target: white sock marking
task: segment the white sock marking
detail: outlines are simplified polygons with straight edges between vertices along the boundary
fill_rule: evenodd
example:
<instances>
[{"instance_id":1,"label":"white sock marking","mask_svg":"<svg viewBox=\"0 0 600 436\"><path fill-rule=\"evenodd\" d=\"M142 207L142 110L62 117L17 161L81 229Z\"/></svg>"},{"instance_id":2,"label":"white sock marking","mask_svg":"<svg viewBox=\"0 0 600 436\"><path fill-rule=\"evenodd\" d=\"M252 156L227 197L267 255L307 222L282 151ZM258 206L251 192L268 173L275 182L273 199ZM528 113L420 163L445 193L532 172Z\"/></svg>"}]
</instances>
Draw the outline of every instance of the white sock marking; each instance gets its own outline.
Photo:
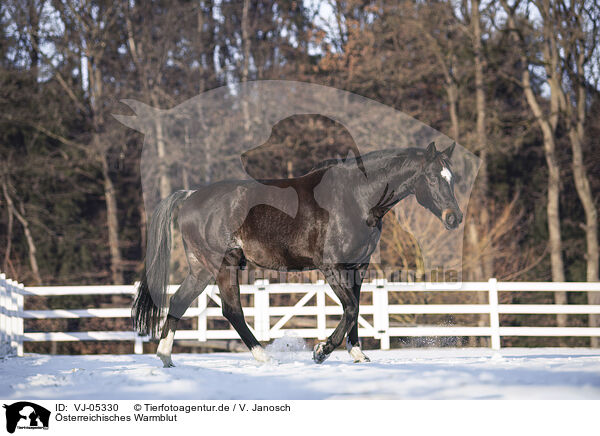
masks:
<instances>
[{"instance_id":1,"label":"white sock marking","mask_svg":"<svg viewBox=\"0 0 600 436\"><path fill-rule=\"evenodd\" d=\"M256 360L260 362L267 362L271 360L270 356L269 356L263 348L259 346L255 346L250 350L252 354L255 359Z\"/></svg>"},{"instance_id":2,"label":"white sock marking","mask_svg":"<svg viewBox=\"0 0 600 436\"><path fill-rule=\"evenodd\" d=\"M348 351L350 355L354 360L356 362L364 362L367 358L359 346L354 346L350 348L349 347Z\"/></svg>"},{"instance_id":3,"label":"white sock marking","mask_svg":"<svg viewBox=\"0 0 600 436\"><path fill-rule=\"evenodd\" d=\"M166 338L161 339L157 348L157 356L162 360L165 365L171 364L171 355L174 337L174 331L170 330Z\"/></svg>"}]
</instances>

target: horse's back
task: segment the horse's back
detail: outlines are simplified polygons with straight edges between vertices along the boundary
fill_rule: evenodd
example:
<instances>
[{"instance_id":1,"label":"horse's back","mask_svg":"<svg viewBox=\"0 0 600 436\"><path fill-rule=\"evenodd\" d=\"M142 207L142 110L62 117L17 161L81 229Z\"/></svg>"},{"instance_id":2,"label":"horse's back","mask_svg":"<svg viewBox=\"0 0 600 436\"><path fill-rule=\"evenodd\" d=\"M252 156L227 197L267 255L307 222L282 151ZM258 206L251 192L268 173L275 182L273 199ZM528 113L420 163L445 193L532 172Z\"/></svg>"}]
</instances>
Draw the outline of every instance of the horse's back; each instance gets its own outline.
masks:
<instances>
[{"instance_id":1,"label":"horse's back","mask_svg":"<svg viewBox=\"0 0 600 436\"><path fill-rule=\"evenodd\" d=\"M312 196L312 178L298 179L267 180L258 182L253 180L221 182L199 188L184 202L179 213L179 225L187 247L191 249L200 262L212 268L217 268L225 252L230 249L241 248L249 260L266 267L289 267L288 259L291 253L300 253L292 263L296 264L305 262L301 241L317 243L318 231L315 232L314 213L309 213L311 223L307 218L308 209L318 208ZM307 236L305 229L313 227Z\"/></svg>"}]
</instances>

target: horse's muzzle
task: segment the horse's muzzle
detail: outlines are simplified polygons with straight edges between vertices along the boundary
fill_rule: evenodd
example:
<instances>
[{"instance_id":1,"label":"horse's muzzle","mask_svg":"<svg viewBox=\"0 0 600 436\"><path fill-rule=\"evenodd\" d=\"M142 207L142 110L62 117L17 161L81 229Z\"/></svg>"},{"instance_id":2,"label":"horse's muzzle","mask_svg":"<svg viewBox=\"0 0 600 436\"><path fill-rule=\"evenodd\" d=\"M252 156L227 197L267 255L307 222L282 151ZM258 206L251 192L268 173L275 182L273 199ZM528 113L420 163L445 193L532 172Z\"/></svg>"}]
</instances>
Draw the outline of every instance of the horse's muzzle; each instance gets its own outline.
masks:
<instances>
[{"instance_id":1,"label":"horse's muzzle","mask_svg":"<svg viewBox=\"0 0 600 436\"><path fill-rule=\"evenodd\" d=\"M448 230L455 229L459 226L462 221L463 217L462 213L459 211L455 211L451 209L445 209L442 213L442 220L445 226Z\"/></svg>"}]
</instances>

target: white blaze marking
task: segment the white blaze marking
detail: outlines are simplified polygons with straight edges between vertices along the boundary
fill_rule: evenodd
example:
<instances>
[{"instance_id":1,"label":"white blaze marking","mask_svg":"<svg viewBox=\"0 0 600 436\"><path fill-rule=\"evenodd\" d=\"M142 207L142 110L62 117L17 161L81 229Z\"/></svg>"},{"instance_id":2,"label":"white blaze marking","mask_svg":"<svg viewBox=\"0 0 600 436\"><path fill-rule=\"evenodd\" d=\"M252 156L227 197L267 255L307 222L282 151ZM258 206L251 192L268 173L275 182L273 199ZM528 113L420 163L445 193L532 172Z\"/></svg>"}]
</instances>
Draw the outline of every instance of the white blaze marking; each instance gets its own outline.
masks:
<instances>
[{"instance_id":1,"label":"white blaze marking","mask_svg":"<svg viewBox=\"0 0 600 436\"><path fill-rule=\"evenodd\" d=\"M452 176L451 171L450 173L449 169L444 167L440 173L443 178L449 183L451 182Z\"/></svg>"}]
</instances>

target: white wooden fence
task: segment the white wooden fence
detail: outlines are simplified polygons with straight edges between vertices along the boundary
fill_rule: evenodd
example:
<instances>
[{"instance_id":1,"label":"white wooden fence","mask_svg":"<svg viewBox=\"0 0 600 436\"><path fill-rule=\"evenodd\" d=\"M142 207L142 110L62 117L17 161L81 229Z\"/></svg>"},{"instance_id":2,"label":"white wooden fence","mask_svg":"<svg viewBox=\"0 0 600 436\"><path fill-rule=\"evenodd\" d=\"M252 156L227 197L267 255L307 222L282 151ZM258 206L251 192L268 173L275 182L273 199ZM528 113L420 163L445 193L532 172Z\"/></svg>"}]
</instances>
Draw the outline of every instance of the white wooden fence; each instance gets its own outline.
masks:
<instances>
[{"instance_id":1,"label":"white wooden fence","mask_svg":"<svg viewBox=\"0 0 600 436\"><path fill-rule=\"evenodd\" d=\"M499 304L498 292L543 291L600 292L600 283L570 282L499 282L491 278L488 282L466 282L459 284L417 283L395 283L379 280L363 284L361 293L372 293L371 304L360 304L359 336L378 338L382 349L390 349L390 337L463 336L482 336L491 338L491 348L500 349L502 336L581 336L585 337L600 336L600 327L518 327L500 326L499 314L600 314L600 305L510 304ZM113 286L73 286L25 287L0 275L0 321L2 345L18 355L23 355L23 341L135 341L135 353L142 353L145 339L138 337L131 331L47 332L23 332L24 319L77 318L130 318L130 307L119 308L36 310L23 310L25 296L112 295L133 295L136 291L135 285ZM282 283L278 284L258 281L253 285L241 285L241 293L253 295L253 306L244 307L245 316L254 318L251 329L259 341L267 341L291 333L304 338L325 339L334 329L327 327L326 316L342 314L341 304L329 286L322 282L303 284ZM199 297L197 306L189 308L184 316L197 318L197 330L177 330L175 338L181 340L240 339L232 328L220 330L208 327L208 318L221 316L220 300L217 286L208 287ZM396 314L489 314L489 325L481 327L439 326L390 326L390 316ZM488 292L488 304L389 304L389 294L399 292ZM270 296L275 294L301 294L301 298L291 306L270 306ZM296 316L316 316L316 327L291 329L284 326ZM169 292L175 292L178 286L171 286ZM211 300L216 304L208 305Z\"/></svg>"},{"instance_id":2,"label":"white wooden fence","mask_svg":"<svg viewBox=\"0 0 600 436\"><path fill-rule=\"evenodd\" d=\"M16 354L20 356L23 354L23 328L24 324L23 319L22 312L24 300L24 285L7 278L4 274L0 274L0 356L12 354Z\"/></svg>"}]
</instances>

